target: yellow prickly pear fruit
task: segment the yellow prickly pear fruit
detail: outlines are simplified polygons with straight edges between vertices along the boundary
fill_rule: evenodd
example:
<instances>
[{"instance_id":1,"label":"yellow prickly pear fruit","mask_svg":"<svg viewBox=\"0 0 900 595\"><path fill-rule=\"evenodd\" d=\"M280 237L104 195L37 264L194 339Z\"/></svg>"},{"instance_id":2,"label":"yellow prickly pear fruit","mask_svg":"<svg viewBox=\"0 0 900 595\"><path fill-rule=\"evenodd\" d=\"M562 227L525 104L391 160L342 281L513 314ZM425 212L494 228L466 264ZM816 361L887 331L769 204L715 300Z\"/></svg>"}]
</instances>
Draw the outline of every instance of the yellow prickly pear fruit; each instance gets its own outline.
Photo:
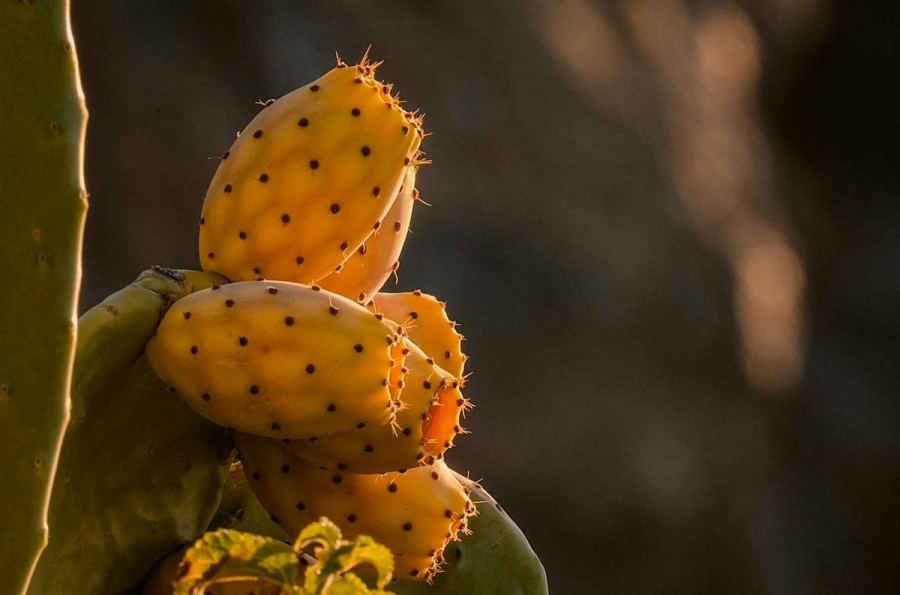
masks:
<instances>
[{"instance_id":1,"label":"yellow prickly pear fruit","mask_svg":"<svg viewBox=\"0 0 900 595\"><path fill-rule=\"evenodd\" d=\"M200 259L204 270L217 272L234 281L267 278L309 283L330 273L347 259L381 223L397 194L408 166L418 164L418 148L424 134L420 117L401 108L389 85L374 80L375 65L363 60L359 65L347 67L343 62L317 80L290 93L264 108L250 123L223 157L207 192L200 221Z\"/></svg>"},{"instance_id":2,"label":"yellow prickly pear fruit","mask_svg":"<svg viewBox=\"0 0 900 595\"><path fill-rule=\"evenodd\" d=\"M380 289L399 265L399 257L409 230L409 226L413 208L419 193L414 187L416 174L415 167L410 166L407 170L403 185L378 230L373 231L363 244L341 265L340 269L317 281L323 288L363 303Z\"/></svg>"},{"instance_id":3,"label":"yellow prickly pear fruit","mask_svg":"<svg viewBox=\"0 0 900 595\"><path fill-rule=\"evenodd\" d=\"M464 367L467 357L462 353L461 344L465 338L455 330L456 323L449 320L446 311L446 304L429 295L417 290L412 292L400 293L378 293L368 304L369 309L400 325L411 340L427 354L442 368L458 379L462 380Z\"/></svg>"},{"instance_id":4,"label":"yellow prickly pear fruit","mask_svg":"<svg viewBox=\"0 0 900 595\"><path fill-rule=\"evenodd\" d=\"M324 515L340 526L346 538L351 539L358 535L368 535L389 548L395 555L395 575L400 577L429 578L437 571L444 547L466 527L466 518L476 511L466 492L443 462L412 469L404 473L374 474L353 474L342 471L323 470L284 451L273 440L238 433L237 442L251 487L263 505L288 534L298 534L302 527Z\"/></svg>"},{"instance_id":5,"label":"yellow prickly pear fruit","mask_svg":"<svg viewBox=\"0 0 900 595\"><path fill-rule=\"evenodd\" d=\"M158 375L172 386L192 408L215 423L258 435L288 438L322 436L351 430L362 425L388 424L394 420L396 404L391 395L390 372L395 365L392 355L398 336L375 315L353 301L317 288L289 282L238 282L197 292L176 302L165 315L147 349L148 360Z\"/></svg>"},{"instance_id":6,"label":"yellow prickly pear fruit","mask_svg":"<svg viewBox=\"0 0 900 595\"><path fill-rule=\"evenodd\" d=\"M310 440L285 440L280 444L282 448L307 461L331 469L344 469L354 473L383 473L435 463L452 444L456 434L463 431L459 425L459 416L466 402L459 389L459 383L452 376L429 361L428 357L414 344L405 341L406 348L405 371L400 399L403 403L393 426L370 426L356 430Z\"/></svg>"}]
</instances>

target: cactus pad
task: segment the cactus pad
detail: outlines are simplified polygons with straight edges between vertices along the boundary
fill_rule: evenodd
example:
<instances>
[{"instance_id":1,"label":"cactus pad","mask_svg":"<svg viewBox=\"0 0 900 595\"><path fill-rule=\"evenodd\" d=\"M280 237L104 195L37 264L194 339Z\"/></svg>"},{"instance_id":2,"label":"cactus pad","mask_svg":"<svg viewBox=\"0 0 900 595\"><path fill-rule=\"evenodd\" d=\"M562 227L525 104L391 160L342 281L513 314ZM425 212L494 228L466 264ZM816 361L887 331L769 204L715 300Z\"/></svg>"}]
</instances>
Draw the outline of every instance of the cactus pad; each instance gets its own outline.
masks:
<instances>
[{"instance_id":1,"label":"cactus pad","mask_svg":"<svg viewBox=\"0 0 900 595\"><path fill-rule=\"evenodd\" d=\"M177 272L147 271L138 280L85 313L79 321L77 353L72 385L72 418L65 437L50 506L51 539L35 570L28 593L35 595L53 594L118 593L139 583L156 562L183 542L201 534L214 514L225 481L231 444L224 430L198 416L171 394L150 369L141 352L170 299L177 298L205 279L195 276L189 284ZM204 274L207 284L215 280Z\"/></svg>"},{"instance_id":2,"label":"cactus pad","mask_svg":"<svg viewBox=\"0 0 900 595\"><path fill-rule=\"evenodd\" d=\"M459 415L465 401L459 390L457 381L444 371L429 362L427 356L414 344L406 342L405 374L401 393L402 409L397 413L396 427L374 426L311 440L288 440L279 443L285 450L312 463L332 469L345 469L354 473L382 473L415 467L421 464L432 464L450 447L456 434L460 432Z\"/></svg>"},{"instance_id":3,"label":"cactus pad","mask_svg":"<svg viewBox=\"0 0 900 595\"><path fill-rule=\"evenodd\" d=\"M146 349L151 365L191 407L215 423L258 435L285 438L305 438L334 434L367 425L389 424L394 418L396 406L388 385L392 364L392 346L398 339L393 330L361 306L341 296L313 287L291 283L250 281L229 284L196 293L179 301L169 310Z\"/></svg>"},{"instance_id":4,"label":"cactus pad","mask_svg":"<svg viewBox=\"0 0 900 595\"><path fill-rule=\"evenodd\" d=\"M334 272L316 282L325 289L363 303L377 292L397 269L399 265L398 259L408 234L411 216L418 192L415 188L416 167L409 166L407 170L403 185L378 230L373 231L369 237L341 266L339 271Z\"/></svg>"},{"instance_id":5,"label":"cactus pad","mask_svg":"<svg viewBox=\"0 0 900 595\"><path fill-rule=\"evenodd\" d=\"M419 145L423 136L421 118L401 108L390 87L373 79L376 65L364 60L354 67L342 63L311 84L291 92L263 109L224 155L207 192L200 220L200 258L204 270L215 271L234 281L264 277L310 284L330 273L351 256L381 222L395 198L408 165L416 165Z\"/></svg>"},{"instance_id":6,"label":"cactus pad","mask_svg":"<svg viewBox=\"0 0 900 595\"><path fill-rule=\"evenodd\" d=\"M237 442L251 486L263 505L289 534L296 534L304 525L324 515L338 523L346 536L369 535L395 553L395 575L424 579L430 578L437 570L443 548L465 528L466 518L476 511L466 492L442 461L400 473L357 475L343 471L323 470L283 451L274 440L238 433Z\"/></svg>"},{"instance_id":7,"label":"cactus pad","mask_svg":"<svg viewBox=\"0 0 900 595\"><path fill-rule=\"evenodd\" d=\"M466 357L462 352L461 343L465 338L456 331L456 323L450 320L446 312L446 304L432 296L417 290L412 292L398 293L378 293L368 304L369 309L400 325L412 341L434 360L439 366L458 379L462 380Z\"/></svg>"}]
</instances>

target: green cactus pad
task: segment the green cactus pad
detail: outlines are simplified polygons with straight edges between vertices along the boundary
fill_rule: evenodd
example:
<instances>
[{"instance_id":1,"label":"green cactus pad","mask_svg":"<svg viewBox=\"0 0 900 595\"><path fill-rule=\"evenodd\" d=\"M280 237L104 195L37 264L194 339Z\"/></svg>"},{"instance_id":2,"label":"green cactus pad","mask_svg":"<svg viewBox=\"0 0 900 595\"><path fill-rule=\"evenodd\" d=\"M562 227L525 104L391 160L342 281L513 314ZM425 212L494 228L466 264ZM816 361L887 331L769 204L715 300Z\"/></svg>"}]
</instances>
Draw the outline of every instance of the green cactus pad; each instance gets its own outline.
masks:
<instances>
[{"instance_id":1,"label":"green cactus pad","mask_svg":"<svg viewBox=\"0 0 900 595\"><path fill-rule=\"evenodd\" d=\"M50 542L39 562L28 592L34 595L117 593L137 585L164 556L203 533L216 510L228 472L231 446L225 431L194 413L155 376L143 355L143 348L167 306L194 288L222 281L211 276L186 278L178 273L159 269L143 273L137 281L84 314L79 322L78 345L72 387L72 418L65 438L50 506Z\"/></svg>"},{"instance_id":2,"label":"green cactus pad","mask_svg":"<svg viewBox=\"0 0 900 595\"><path fill-rule=\"evenodd\" d=\"M0 434L0 536L0 593L15 595L23 592L47 538L47 509L61 442L68 418L69 384L75 349L75 320L80 277L81 242L86 206L82 169L84 133L87 118L69 26L68 1L50 0L38 2L0 2L0 128L3 132L0 155L0 276L4 284L0 299Z\"/></svg>"},{"instance_id":3,"label":"green cactus pad","mask_svg":"<svg viewBox=\"0 0 900 595\"><path fill-rule=\"evenodd\" d=\"M422 582L402 579L388 586L389 590L399 595L447 595L454 594L479 595L545 595L549 593L546 574L542 565L523 533L485 490L469 480L457 474L457 480L473 489L469 497L477 504L478 515L469 519L468 524L472 533L461 540L448 545L444 552L445 563L431 585Z\"/></svg>"}]
</instances>

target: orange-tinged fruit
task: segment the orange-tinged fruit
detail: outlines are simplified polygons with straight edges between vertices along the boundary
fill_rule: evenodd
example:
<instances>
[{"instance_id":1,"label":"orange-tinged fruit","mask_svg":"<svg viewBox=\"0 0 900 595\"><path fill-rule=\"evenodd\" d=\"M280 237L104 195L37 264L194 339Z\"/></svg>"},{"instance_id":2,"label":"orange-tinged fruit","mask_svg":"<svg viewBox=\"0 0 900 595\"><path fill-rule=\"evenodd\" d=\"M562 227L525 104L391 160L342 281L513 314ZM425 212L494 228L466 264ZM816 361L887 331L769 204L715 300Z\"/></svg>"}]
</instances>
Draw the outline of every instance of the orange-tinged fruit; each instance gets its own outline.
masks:
<instances>
[{"instance_id":1,"label":"orange-tinged fruit","mask_svg":"<svg viewBox=\"0 0 900 595\"><path fill-rule=\"evenodd\" d=\"M401 108L390 87L374 79L375 66L364 60L356 66L340 64L317 80L269 104L250 122L221 160L207 192L200 220L199 254L203 269L220 273L233 281L267 278L310 283L330 273L351 256L381 223L397 194L408 168L420 164L418 148L424 134L420 117Z\"/></svg>"},{"instance_id":2,"label":"orange-tinged fruit","mask_svg":"<svg viewBox=\"0 0 900 595\"><path fill-rule=\"evenodd\" d=\"M378 229L373 231L363 244L340 266L340 270L331 273L317 282L323 288L363 303L378 291L399 266L399 257L408 233L411 217L418 192L415 188L416 167L410 166L407 170L402 187Z\"/></svg>"},{"instance_id":3,"label":"orange-tinged fruit","mask_svg":"<svg viewBox=\"0 0 900 595\"><path fill-rule=\"evenodd\" d=\"M456 323L451 321L446 312L446 305L433 296L417 290L412 292L398 293L378 293L368 304L369 309L399 324L412 341L433 359L435 363L456 378L462 380L464 367L467 357L463 354L461 344L464 338L455 329Z\"/></svg>"},{"instance_id":4,"label":"orange-tinged fruit","mask_svg":"<svg viewBox=\"0 0 900 595\"><path fill-rule=\"evenodd\" d=\"M306 525L324 515L339 525L346 539L351 539L358 535L368 535L389 548L395 555L395 577L430 578L438 568L441 553L448 542L457 538L458 531L465 530L465 519L476 510L466 492L443 462L408 470L404 473L372 474L354 474L339 470L323 470L296 457L281 449L274 440L238 433L237 442L251 487L263 505L288 534L296 534Z\"/></svg>"},{"instance_id":5,"label":"orange-tinged fruit","mask_svg":"<svg viewBox=\"0 0 900 595\"><path fill-rule=\"evenodd\" d=\"M459 424L459 416L466 402L459 389L458 382L446 372L428 361L428 357L414 344L405 341L407 354L403 365L406 370L400 395L402 406L397 414L395 426L370 426L313 440L287 440L278 443L282 448L311 463L331 469L343 469L356 473L382 473L434 463L453 443L455 436L463 431Z\"/></svg>"},{"instance_id":6,"label":"orange-tinged fruit","mask_svg":"<svg viewBox=\"0 0 900 595\"><path fill-rule=\"evenodd\" d=\"M258 435L291 438L322 436L348 431L361 425L389 424L394 420L396 407L389 384L395 342L399 340L394 331L371 312L352 301L314 286L272 281L253 281L228 284L200 291L179 300L167 312L147 347L149 362L160 377L172 386L192 408L215 423Z\"/></svg>"}]
</instances>

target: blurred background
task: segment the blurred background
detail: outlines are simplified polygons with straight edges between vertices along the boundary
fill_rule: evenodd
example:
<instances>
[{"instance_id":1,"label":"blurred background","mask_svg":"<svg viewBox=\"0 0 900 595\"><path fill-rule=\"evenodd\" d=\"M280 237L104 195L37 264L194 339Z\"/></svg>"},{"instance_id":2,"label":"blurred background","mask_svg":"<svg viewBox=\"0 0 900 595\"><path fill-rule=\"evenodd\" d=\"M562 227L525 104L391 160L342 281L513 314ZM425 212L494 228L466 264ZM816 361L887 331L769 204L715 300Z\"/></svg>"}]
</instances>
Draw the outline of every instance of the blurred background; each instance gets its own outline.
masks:
<instances>
[{"instance_id":1,"label":"blurred background","mask_svg":"<svg viewBox=\"0 0 900 595\"><path fill-rule=\"evenodd\" d=\"M418 186L431 208L417 208L402 261L398 291L420 288L445 300L468 339L472 432L447 456L453 466L481 479L522 527L548 569L552 593L872 593L900 591L900 348L900 173L897 142L900 4L829 0L689 1L495 0L491 2L237 1L174 2L74 0L74 27L89 108L87 180L90 197L82 310L126 284L150 264L197 268L197 224L203 195L221 154L260 108L254 101L275 98L316 78L334 65L334 52L353 62L372 44L371 57L386 60L377 74L427 115L425 150L434 163L420 170Z\"/></svg>"}]
</instances>

